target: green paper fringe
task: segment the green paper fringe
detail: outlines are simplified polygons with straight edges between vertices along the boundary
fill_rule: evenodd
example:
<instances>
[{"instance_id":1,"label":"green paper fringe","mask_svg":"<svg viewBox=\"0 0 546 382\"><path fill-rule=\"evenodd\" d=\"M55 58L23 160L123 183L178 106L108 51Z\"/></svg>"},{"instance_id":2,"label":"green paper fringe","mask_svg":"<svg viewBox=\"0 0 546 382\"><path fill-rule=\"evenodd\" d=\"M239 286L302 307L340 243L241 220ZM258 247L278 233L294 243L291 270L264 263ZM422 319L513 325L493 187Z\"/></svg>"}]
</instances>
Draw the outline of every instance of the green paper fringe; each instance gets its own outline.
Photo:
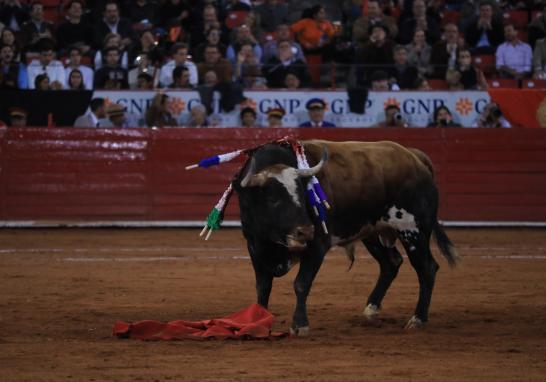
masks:
<instances>
[{"instance_id":1,"label":"green paper fringe","mask_svg":"<svg viewBox=\"0 0 546 382\"><path fill-rule=\"evenodd\" d=\"M223 220L223 215L220 211L215 208L213 208L209 215L208 215L206 223L208 228L212 230L218 230L220 229L220 225Z\"/></svg>"}]
</instances>

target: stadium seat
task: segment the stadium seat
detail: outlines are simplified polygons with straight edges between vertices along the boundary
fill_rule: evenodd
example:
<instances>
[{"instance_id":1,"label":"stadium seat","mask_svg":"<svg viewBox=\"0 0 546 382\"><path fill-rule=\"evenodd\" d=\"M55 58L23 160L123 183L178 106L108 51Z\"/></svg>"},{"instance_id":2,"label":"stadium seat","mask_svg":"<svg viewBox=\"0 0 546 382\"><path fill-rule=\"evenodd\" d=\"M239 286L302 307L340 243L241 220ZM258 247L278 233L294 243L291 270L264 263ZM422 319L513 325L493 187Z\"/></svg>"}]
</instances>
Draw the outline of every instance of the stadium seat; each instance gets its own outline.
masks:
<instances>
[{"instance_id":1,"label":"stadium seat","mask_svg":"<svg viewBox=\"0 0 546 382\"><path fill-rule=\"evenodd\" d=\"M490 88L517 88L519 87L518 82L518 80L513 79L495 78L493 79L487 79L487 82Z\"/></svg>"},{"instance_id":2,"label":"stadium seat","mask_svg":"<svg viewBox=\"0 0 546 382\"><path fill-rule=\"evenodd\" d=\"M236 28L244 24L246 18L248 14L248 12L244 11L230 11L226 17L225 22L227 28L230 29Z\"/></svg>"},{"instance_id":3,"label":"stadium seat","mask_svg":"<svg viewBox=\"0 0 546 382\"><path fill-rule=\"evenodd\" d=\"M45 9L46 8L59 8L60 6L63 2L63 0L41 0L40 3L42 3Z\"/></svg>"},{"instance_id":4,"label":"stadium seat","mask_svg":"<svg viewBox=\"0 0 546 382\"><path fill-rule=\"evenodd\" d=\"M528 13L527 11L515 10L508 10L510 11L505 11L503 14L504 21L513 23L516 28L526 28L528 24L529 20Z\"/></svg>"},{"instance_id":5,"label":"stadium seat","mask_svg":"<svg viewBox=\"0 0 546 382\"><path fill-rule=\"evenodd\" d=\"M534 79L526 79L522 80L522 88L527 89L545 89L546 87L546 80Z\"/></svg>"},{"instance_id":6,"label":"stadium seat","mask_svg":"<svg viewBox=\"0 0 546 382\"><path fill-rule=\"evenodd\" d=\"M432 90L445 90L449 89L449 85L448 85L447 81L440 79L428 79L427 81L429 85Z\"/></svg>"},{"instance_id":7,"label":"stadium seat","mask_svg":"<svg viewBox=\"0 0 546 382\"><path fill-rule=\"evenodd\" d=\"M60 10L58 6L52 7L45 7L44 5L44 19L54 24L58 24L61 18Z\"/></svg>"},{"instance_id":8,"label":"stadium seat","mask_svg":"<svg viewBox=\"0 0 546 382\"><path fill-rule=\"evenodd\" d=\"M495 60L496 60L494 55L479 55L473 57L473 61L474 65L476 68L481 70L486 76L495 72Z\"/></svg>"},{"instance_id":9,"label":"stadium seat","mask_svg":"<svg viewBox=\"0 0 546 382\"><path fill-rule=\"evenodd\" d=\"M458 11L452 11L446 10L441 13L441 21L442 25L445 25L449 23L453 23L458 24L460 17L460 12Z\"/></svg>"}]
</instances>

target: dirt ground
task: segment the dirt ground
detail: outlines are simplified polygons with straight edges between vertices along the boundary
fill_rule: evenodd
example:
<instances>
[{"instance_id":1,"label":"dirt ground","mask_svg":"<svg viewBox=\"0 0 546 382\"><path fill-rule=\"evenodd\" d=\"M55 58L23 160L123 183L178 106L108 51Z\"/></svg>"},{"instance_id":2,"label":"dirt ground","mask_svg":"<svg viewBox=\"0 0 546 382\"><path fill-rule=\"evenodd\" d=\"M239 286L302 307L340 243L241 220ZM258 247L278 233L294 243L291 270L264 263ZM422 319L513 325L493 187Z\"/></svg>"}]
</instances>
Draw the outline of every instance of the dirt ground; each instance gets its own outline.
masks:
<instances>
[{"instance_id":1,"label":"dirt ground","mask_svg":"<svg viewBox=\"0 0 546 382\"><path fill-rule=\"evenodd\" d=\"M432 300L430 319L427 329L407 332L402 327L413 313L418 291L416 276L407 259L385 300L380 320L376 325L366 324L361 313L378 274L378 266L360 246L355 266L347 273L347 261L339 249L330 252L315 282L309 300L310 338L269 341L199 341L149 342L116 339L111 336L112 325L119 320L134 321L144 319L167 321L178 319L196 320L222 316L236 311L255 301L254 277L240 230L225 229L214 234L208 242L198 240L198 230L166 229L143 230L101 229L0 230L0 381L237 381L256 380L333 381L393 380L546 381L546 230L520 229L516 230L450 229L448 233L464 259L461 266L452 271L434 246L434 254L441 266ZM288 275L275 281L270 306L277 319L273 329L288 330L295 301L292 284L296 271L292 270Z\"/></svg>"}]
</instances>

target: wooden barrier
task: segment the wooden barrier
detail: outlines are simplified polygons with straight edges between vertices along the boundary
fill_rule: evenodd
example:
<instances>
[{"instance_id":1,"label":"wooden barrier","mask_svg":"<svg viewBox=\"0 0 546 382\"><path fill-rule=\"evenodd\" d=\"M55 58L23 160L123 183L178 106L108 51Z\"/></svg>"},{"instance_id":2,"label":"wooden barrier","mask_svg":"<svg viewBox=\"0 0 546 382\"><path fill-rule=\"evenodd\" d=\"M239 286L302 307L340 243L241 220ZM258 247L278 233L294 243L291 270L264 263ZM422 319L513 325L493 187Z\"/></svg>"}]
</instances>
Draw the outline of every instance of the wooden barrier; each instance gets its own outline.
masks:
<instances>
[{"instance_id":1,"label":"wooden barrier","mask_svg":"<svg viewBox=\"0 0 546 382\"><path fill-rule=\"evenodd\" d=\"M0 130L0 221L67 222L122 221L202 221L216 202L241 164L242 159L205 170L184 171L184 167L205 157L255 145L288 135L303 139L316 138L336 140L392 140L425 151L434 162L441 203L440 219L450 221L486 221L546 222L546 130L536 129L233 129L84 129L10 128ZM237 198L235 196L227 211L226 220L238 220Z\"/></svg>"}]
</instances>

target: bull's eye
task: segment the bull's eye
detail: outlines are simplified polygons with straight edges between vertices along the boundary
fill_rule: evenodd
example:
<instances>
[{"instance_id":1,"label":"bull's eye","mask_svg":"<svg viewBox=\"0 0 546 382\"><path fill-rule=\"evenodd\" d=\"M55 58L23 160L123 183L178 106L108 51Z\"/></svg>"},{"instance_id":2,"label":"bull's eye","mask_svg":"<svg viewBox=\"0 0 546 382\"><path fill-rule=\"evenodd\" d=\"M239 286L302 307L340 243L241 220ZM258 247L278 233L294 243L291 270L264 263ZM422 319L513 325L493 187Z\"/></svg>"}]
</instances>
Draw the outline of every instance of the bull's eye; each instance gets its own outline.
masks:
<instances>
[{"instance_id":1,"label":"bull's eye","mask_svg":"<svg viewBox=\"0 0 546 382\"><path fill-rule=\"evenodd\" d=\"M279 207L281 203L280 199L273 197L268 197L266 201L269 207L274 208L275 208Z\"/></svg>"}]
</instances>

